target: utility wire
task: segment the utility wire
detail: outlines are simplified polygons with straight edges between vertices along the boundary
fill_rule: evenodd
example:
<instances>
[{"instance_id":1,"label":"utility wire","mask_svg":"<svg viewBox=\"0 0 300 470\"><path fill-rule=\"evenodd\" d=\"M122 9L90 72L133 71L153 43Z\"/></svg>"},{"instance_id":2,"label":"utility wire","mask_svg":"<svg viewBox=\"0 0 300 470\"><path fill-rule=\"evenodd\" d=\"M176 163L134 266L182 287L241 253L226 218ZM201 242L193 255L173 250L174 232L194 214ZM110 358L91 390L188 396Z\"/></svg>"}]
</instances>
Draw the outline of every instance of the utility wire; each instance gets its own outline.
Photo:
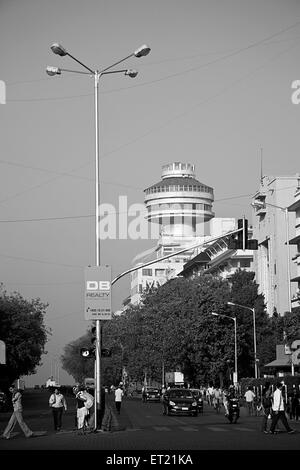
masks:
<instances>
[{"instance_id":1,"label":"utility wire","mask_svg":"<svg viewBox=\"0 0 300 470\"><path fill-rule=\"evenodd\" d=\"M101 156L102 159L122 149L127 146L131 145L155 132L156 132L166 127L171 123L189 113L200 106L205 104L220 96L234 86L240 83L254 74L259 70L265 67L267 62L270 60L274 60L283 54L287 52L292 48L298 45L297 43L275 55L265 63L243 76L231 83L227 86L223 88L217 93L199 102L192 107L185 111L181 113L176 115L172 118L165 122L165 123L151 129L134 139L125 143L118 147L106 153ZM50 183L60 178L60 176L46 181L37 185L0 201L0 203L6 202L9 200L24 194L30 191ZM87 166L86 164L72 170L70 171L76 171Z\"/></svg>"},{"instance_id":2,"label":"utility wire","mask_svg":"<svg viewBox=\"0 0 300 470\"><path fill-rule=\"evenodd\" d=\"M90 218L95 217L95 214L91 214L87 215L78 215L72 216L52 217L36 218L24 219L6 219L0 220L0 223L11 223L30 222L51 221L55 221L75 219L79 219ZM233 196L216 199L212 202L217 203L225 202L227 201L237 199L248 197L254 197L255 194L251 193ZM109 211L105 211L104 215L108 215L113 214L117 215L124 214L128 214L128 210L126 211L115 211L111 212ZM287 186L289 187L278 188L277 191L281 191L289 189L295 189L295 186ZM140 212L140 214L148 214L148 211L145 209L144 211Z\"/></svg>"},{"instance_id":3,"label":"utility wire","mask_svg":"<svg viewBox=\"0 0 300 470\"><path fill-rule=\"evenodd\" d=\"M147 67L155 65L160 65L164 63L181 61L194 59L198 57L213 55L218 55L223 54L234 53L238 49L229 49L225 50L221 50L212 52L203 52L191 55L165 59L158 61L154 61L140 64L139 67ZM6 86L14 86L22 84L27 84L35 83L39 82L52 81L52 77L43 77L45 78L25 80L12 82L6 82ZM295 37L286 38L276 41L270 41L266 43L260 44L267 46L271 44L276 44L289 41L300 38L300 36ZM83 78L81 77L68 75L68 78L73 79Z\"/></svg>"},{"instance_id":4,"label":"utility wire","mask_svg":"<svg viewBox=\"0 0 300 470\"><path fill-rule=\"evenodd\" d=\"M158 79L127 87L124 87L110 91L102 92L105 93L109 93L122 90L145 86L179 76L184 75L187 73L194 72L202 68L210 66L239 54L243 52L268 42L269 40L290 30L296 27L300 24L300 21L267 37L236 50L219 58L213 60L204 64L200 64L199 66L190 68L177 73L168 75L164 77ZM8 99L7 102L13 102L44 101L48 101L66 99L72 99L77 97L81 97L92 96L92 94L85 94L81 95L76 95L65 97L43 98L16 99Z\"/></svg>"}]
</instances>

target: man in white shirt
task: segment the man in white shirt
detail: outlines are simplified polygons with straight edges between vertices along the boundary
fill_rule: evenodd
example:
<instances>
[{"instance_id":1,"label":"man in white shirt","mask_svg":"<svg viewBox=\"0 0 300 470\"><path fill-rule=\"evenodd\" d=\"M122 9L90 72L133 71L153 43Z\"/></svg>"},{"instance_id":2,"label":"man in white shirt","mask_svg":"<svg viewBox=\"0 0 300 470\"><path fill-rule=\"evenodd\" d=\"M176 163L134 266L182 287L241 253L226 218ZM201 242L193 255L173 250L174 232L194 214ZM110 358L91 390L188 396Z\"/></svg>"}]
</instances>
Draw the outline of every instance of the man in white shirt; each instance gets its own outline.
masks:
<instances>
[{"instance_id":1,"label":"man in white shirt","mask_svg":"<svg viewBox=\"0 0 300 470\"><path fill-rule=\"evenodd\" d=\"M211 406L213 405L214 389L213 385L214 384L210 383L207 389L207 403Z\"/></svg>"},{"instance_id":2,"label":"man in white shirt","mask_svg":"<svg viewBox=\"0 0 300 470\"><path fill-rule=\"evenodd\" d=\"M284 400L282 394L282 390L283 384L279 382L276 385L276 389L273 395L272 414L272 421L270 429L270 434L274 434L276 433L275 429L277 424L279 420L281 420L288 433L291 434L295 433L295 430L294 430L290 427L285 414Z\"/></svg>"},{"instance_id":3,"label":"man in white shirt","mask_svg":"<svg viewBox=\"0 0 300 470\"><path fill-rule=\"evenodd\" d=\"M117 413L120 414L122 398L123 398L124 393L120 385L116 388L115 393L115 406L116 404Z\"/></svg>"},{"instance_id":4,"label":"man in white shirt","mask_svg":"<svg viewBox=\"0 0 300 470\"><path fill-rule=\"evenodd\" d=\"M248 410L248 415L250 416L254 415L254 400L256 395L255 394L253 391L251 386L249 386L248 389L244 395L245 401L246 399L246 403Z\"/></svg>"},{"instance_id":5,"label":"man in white shirt","mask_svg":"<svg viewBox=\"0 0 300 470\"><path fill-rule=\"evenodd\" d=\"M62 416L63 410L67 411L67 404L64 396L60 391L58 387L57 387L51 395L49 399L49 406L51 407L53 415L54 423L54 429L55 431L59 431L61 430L62 422Z\"/></svg>"}]
</instances>

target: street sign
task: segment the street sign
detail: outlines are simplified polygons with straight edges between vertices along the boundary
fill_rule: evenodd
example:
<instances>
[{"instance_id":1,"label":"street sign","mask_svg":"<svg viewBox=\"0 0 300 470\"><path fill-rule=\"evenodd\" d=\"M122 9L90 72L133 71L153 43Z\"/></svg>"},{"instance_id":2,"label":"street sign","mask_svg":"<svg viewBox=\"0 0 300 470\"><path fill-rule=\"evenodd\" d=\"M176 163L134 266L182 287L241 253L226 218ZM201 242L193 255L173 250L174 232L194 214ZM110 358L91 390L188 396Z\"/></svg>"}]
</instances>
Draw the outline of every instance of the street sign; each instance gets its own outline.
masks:
<instances>
[{"instance_id":1,"label":"street sign","mask_svg":"<svg viewBox=\"0 0 300 470\"><path fill-rule=\"evenodd\" d=\"M85 320L112 320L111 301L111 266L104 265L102 266L85 267Z\"/></svg>"},{"instance_id":2,"label":"street sign","mask_svg":"<svg viewBox=\"0 0 300 470\"><path fill-rule=\"evenodd\" d=\"M0 364L4 364L5 366L6 362L6 346L4 341L0 340Z\"/></svg>"}]
</instances>

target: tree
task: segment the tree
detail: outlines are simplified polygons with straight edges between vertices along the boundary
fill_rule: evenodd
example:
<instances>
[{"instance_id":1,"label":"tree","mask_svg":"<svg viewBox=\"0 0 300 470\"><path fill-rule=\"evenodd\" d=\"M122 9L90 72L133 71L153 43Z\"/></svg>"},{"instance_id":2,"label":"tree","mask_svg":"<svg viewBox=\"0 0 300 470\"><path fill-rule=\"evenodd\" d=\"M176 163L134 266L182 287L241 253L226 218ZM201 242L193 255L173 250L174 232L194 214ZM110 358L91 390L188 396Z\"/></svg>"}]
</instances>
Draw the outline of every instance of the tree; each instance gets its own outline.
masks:
<instances>
[{"instance_id":1,"label":"tree","mask_svg":"<svg viewBox=\"0 0 300 470\"><path fill-rule=\"evenodd\" d=\"M94 360L90 358L91 359L84 359L80 354L80 349L86 347L91 348L90 335L88 331L86 334L70 343L65 346L63 355L61 357L62 364L62 368L68 372L72 376L76 382L83 382L84 377L94 377Z\"/></svg>"},{"instance_id":2,"label":"tree","mask_svg":"<svg viewBox=\"0 0 300 470\"><path fill-rule=\"evenodd\" d=\"M47 331L44 322L44 315L48 306L38 298L30 301L24 299L19 293L7 294L2 285L0 287L0 338L4 340L6 344L6 358L7 362L6 366L2 366L3 370L3 375L7 376L8 380L11 382L23 375L35 374L37 365L41 365L41 357L45 352L44 348L47 340Z\"/></svg>"}]
</instances>

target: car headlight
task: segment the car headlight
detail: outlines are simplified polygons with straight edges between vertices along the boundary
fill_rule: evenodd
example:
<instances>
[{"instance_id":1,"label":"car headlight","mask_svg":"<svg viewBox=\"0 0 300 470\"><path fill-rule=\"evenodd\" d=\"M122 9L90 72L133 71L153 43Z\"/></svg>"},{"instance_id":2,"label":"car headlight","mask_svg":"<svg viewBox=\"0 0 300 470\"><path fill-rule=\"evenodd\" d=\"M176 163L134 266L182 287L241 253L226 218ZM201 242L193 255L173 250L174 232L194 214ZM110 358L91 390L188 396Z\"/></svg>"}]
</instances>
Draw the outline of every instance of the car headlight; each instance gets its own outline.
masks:
<instances>
[{"instance_id":1,"label":"car headlight","mask_svg":"<svg viewBox=\"0 0 300 470\"><path fill-rule=\"evenodd\" d=\"M174 406L175 406L175 403L173 401L169 401L169 405Z\"/></svg>"},{"instance_id":2,"label":"car headlight","mask_svg":"<svg viewBox=\"0 0 300 470\"><path fill-rule=\"evenodd\" d=\"M193 406L197 406L197 402L193 402L192 405Z\"/></svg>"}]
</instances>

